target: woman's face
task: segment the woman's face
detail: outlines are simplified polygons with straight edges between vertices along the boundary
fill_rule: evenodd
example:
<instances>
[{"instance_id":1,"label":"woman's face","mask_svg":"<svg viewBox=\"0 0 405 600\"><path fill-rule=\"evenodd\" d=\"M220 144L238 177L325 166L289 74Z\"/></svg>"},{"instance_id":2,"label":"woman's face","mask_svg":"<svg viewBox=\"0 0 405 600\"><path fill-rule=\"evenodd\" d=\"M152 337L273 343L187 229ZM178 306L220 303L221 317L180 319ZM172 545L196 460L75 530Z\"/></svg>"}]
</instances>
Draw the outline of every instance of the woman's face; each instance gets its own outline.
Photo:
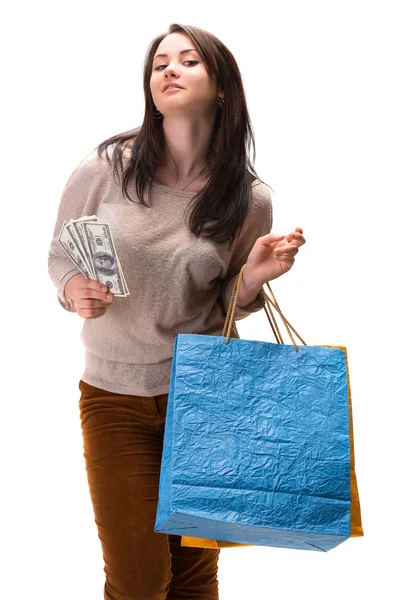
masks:
<instances>
[{"instance_id":1,"label":"woman's face","mask_svg":"<svg viewBox=\"0 0 405 600\"><path fill-rule=\"evenodd\" d=\"M156 107L164 116L176 115L185 113L201 115L202 112L212 113L216 108L218 92L217 87L211 79L192 40L187 36L181 33L172 33L162 40L155 53L150 82L150 87L153 100ZM164 91L164 86L169 82L175 83L183 89ZM189 50L181 55L182 50ZM160 54L165 54L168 56L156 56Z\"/></svg>"}]
</instances>

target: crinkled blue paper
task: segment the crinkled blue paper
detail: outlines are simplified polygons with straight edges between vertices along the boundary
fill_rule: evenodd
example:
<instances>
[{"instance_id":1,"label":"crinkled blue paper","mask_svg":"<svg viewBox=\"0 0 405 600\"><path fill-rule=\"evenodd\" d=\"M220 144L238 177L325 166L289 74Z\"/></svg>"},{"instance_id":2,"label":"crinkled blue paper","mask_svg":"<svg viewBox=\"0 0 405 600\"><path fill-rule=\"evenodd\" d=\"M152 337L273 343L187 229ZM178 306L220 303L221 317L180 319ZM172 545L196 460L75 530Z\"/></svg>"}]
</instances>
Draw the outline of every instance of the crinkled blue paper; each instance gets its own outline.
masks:
<instances>
[{"instance_id":1,"label":"crinkled blue paper","mask_svg":"<svg viewBox=\"0 0 405 600\"><path fill-rule=\"evenodd\" d=\"M289 345L231 338L225 345L225 337L194 334L180 334L175 339L160 478L158 507L154 531L158 532L247 544L324 551L335 547L350 536L350 451L347 374L345 353L342 349L317 346L298 346L299 352Z\"/></svg>"}]
</instances>

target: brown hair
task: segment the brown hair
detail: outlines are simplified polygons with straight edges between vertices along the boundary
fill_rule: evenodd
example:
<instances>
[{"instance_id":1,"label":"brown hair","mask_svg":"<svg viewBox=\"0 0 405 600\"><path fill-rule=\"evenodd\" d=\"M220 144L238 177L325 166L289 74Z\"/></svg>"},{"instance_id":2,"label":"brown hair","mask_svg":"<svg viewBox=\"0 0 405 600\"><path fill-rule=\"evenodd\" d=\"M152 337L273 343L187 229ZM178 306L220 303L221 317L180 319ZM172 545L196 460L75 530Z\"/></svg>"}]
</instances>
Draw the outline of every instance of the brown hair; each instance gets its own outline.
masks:
<instances>
[{"instance_id":1,"label":"brown hair","mask_svg":"<svg viewBox=\"0 0 405 600\"><path fill-rule=\"evenodd\" d=\"M171 23L168 33L157 35L150 44L144 61L143 82L145 101L145 111L142 126L104 140L97 148L99 156L111 144L115 144L112 159L114 163L114 175L120 169L122 176L122 193L132 201L128 193L128 182L134 177L138 199L144 206L148 206L144 200L145 186L149 188L148 198L151 204L151 187L157 165L161 164L164 154L165 142L161 119L153 118L154 105L150 89L150 81L154 55L161 41L171 33L179 32L189 36L194 43L211 78L224 91L224 105L222 110L218 105L211 146L212 150L207 167L210 171L209 181L193 198L193 210L190 217L189 229L197 236L209 237L218 243L232 243L248 214L252 183L256 179L264 183L258 176L249 158L251 143L253 147L253 164L256 157L255 143L240 72L234 57L225 45L211 33L196 27ZM124 169L122 154L126 141L133 139L131 157Z\"/></svg>"}]
</instances>

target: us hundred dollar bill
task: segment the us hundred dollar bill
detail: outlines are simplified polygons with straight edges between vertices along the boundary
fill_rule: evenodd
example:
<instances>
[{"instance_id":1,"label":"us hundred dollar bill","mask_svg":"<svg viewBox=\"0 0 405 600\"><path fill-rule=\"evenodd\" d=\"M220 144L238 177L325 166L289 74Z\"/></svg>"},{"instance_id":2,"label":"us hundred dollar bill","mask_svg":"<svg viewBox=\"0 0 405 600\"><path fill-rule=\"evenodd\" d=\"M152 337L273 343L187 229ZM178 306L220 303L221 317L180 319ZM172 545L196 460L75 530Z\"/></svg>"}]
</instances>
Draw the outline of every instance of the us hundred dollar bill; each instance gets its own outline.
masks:
<instances>
[{"instance_id":1,"label":"us hundred dollar bill","mask_svg":"<svg viewBox=\"0 0 405 600\"><path fill-rule=\"evenodd\" d=\"M68 223L64 221L58 240L59 243L67 255L86 278L102 281L110 288L111 292L118 296L129 296L129 291L118 256L116 252L111 232L108 224L104 221L99 221L96 215L89 216L85 215L77 219L71 219ZM106 226L104 229L96 228L86 234L84 224L90 223Z\"/></svg>"},{"instance_id":2,"label":"us hundred dollar bill","mask_svg":"<svg viewBox=\"0 0 405 600\"><path fill-rule=\"evenodd\" d=\"M89 217L87 216L82 217L76 220L71 220L67 226L70 233L77 238L82 251L83 257L89 267L89 269L92 274L92 278L95 279L95 275L92 264L90 255L90 251L88 247L85 239L83 230L82 223L91 221L92 222L97 222L98 220L97 216L95 215Z\"/></svg>"},{"instance_id":3,"label":"us hundred dollar bill","mask_svg":"<svg viewBox=\"0 0 405 600\"><path fill-rule=\"evenodd\" d=\"M65 220L58 239L59 243L67 255L86 278L92 278L89 266L83 258L83 254L82 253L71 236L67 228L67 224Z\"/></svg>"},{"instance_id":4,"label":"us hundred dollar bill","mask_svg":"<svg viewBox=\"0 0 405 600\"><path fill-rule=\"evenodd\" d=\"M94 272L95 279L108 287L110 292L119 297L121 296L125 297L129 294L116 251L108 223L90 221L81 223L82 230L84 234L85 243L89 251L92 268Z\"/></svg>"},{"instance_id":5,"label":"us hundred dollar bill","mask_svg":"<svg viewBox=\"0 0 405 600\"><path fill-rule=\"evenodd\" d=\"M81 231L79 227L79 223L71 219L66 225L66 229L69 234L72 241L80 254L83 263L86 264L88 270L90 274L91 278L95 279L95 274L93 269L88 250L83 243L83 237Z\"/></svg>"}]
</instances>

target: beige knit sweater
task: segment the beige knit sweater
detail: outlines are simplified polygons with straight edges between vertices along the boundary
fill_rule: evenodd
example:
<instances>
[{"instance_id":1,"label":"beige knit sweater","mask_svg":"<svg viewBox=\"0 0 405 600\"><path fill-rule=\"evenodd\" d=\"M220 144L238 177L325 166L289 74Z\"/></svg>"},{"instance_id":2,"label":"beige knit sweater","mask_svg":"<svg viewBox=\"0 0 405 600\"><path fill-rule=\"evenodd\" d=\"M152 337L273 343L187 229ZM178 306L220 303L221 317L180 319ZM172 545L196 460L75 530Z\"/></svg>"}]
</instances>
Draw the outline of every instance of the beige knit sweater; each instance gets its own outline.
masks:
<instances>
[{"instance_id":1,"label":"beige knit sweater","mask_svg":"<svg viewBox=\"0 0 405 600\"><path fill-rule=\"evenodd\" d=\"M183 213L195 192L173 190L166 186L155 183L152 188L152 209L130 201L122 195L120 183L113 179L112 166L94 150L75 169L62 192L53 235L49 250L48 267L49 274L56 288L59 302L68 311L63 295L64 287L69 278L80 272L65 254L57 241L63 222L86 215L95 215L109 224L130 294L127 298L116 297L103 316L96 319L84 319L81 336L85 349L85 370L81 378L89 384L112 392L142 396L153 396L169 392L174 340L178 333L196 333L210 335L221 335L233 283L257 238L270 232L272 225L272 202L267 187L257 180L252 183L252 203L240 235L231 245L219 245L205 238L197 238L190 231ZM263 308L262 299L258 298L247 307L236 308L235 319L241 319ZM130 196L136 200L135 189L131 187ZM114 147L110 146L108 151L110 156ZM129 156L127 149L124 158Z\"/></svg>"}]
</instances>

